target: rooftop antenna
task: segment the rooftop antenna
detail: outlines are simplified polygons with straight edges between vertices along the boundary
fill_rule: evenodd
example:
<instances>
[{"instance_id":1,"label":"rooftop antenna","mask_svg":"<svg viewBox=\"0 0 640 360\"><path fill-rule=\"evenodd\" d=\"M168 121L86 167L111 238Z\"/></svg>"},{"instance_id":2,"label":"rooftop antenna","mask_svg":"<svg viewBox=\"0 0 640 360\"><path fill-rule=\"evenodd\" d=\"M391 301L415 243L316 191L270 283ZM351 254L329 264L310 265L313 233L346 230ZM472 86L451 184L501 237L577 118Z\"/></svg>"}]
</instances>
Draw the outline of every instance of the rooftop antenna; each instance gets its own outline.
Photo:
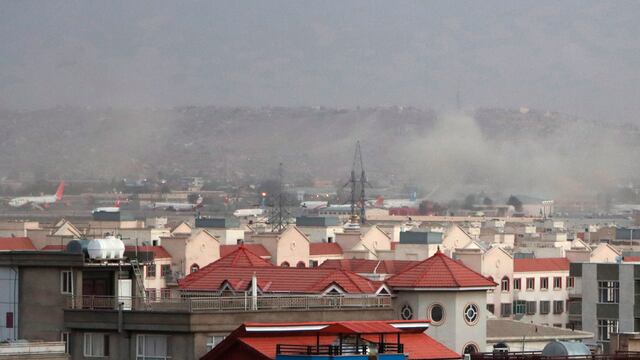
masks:
<instances>
[{"instance_id":1,"label":"rooftop antenna","mask_svg":"<svg viewBox=\"0 0 640 360\"><path fill-rule=\"evenodd\" d=\"M283 163L279 163L278 174L278 187L277 202L275 207L269 219L269 223L271 224L272 232L276 232L279 233L283 231L289 223L289 213L286 208L284 192L284 183L283 185L284 170Z\"/></svg>"}]
</instances>

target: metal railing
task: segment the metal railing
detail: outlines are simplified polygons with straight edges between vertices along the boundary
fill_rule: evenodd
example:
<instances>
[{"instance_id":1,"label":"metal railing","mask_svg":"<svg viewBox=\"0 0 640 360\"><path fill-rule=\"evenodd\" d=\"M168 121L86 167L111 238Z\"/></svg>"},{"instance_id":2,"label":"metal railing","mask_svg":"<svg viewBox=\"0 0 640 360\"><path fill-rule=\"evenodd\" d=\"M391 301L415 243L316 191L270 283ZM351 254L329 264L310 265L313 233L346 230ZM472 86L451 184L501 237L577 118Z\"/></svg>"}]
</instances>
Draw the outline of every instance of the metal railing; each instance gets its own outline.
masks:
<instances>
[{"instance_id":1,"label":"metal railing","mask_svg":"<svg viewBox=\"0 0 640 360\"><path fill-rule=\"evenodd\" d=\"M368 354L371 350L371 346L364 344L360 344L358 345L345 343L341 345L300 345L278 344L276 346L276 355L337 355L360 354ZM381 354L386 353L402 354L404 351L403 344L391 343L377 343L377 352Z\"/></svg>"},{"instance_id":2,"label":"metal railing","mask_svg":"<svg viewBox=\"0 0 640 360\"><path fill-rule=\"evenodd\" d=\"M67 309L88 310L116 310L122 306L123 310L144 311L191 312L234 312L280 310L331 310L350 309L391 308L391 296L383 296L354 295L344 296L320 295L259 295L255 304L252 296L208 296L152 299L135 297L101 296L71 296L67 298Z\"/></svg>"}]
</instances>

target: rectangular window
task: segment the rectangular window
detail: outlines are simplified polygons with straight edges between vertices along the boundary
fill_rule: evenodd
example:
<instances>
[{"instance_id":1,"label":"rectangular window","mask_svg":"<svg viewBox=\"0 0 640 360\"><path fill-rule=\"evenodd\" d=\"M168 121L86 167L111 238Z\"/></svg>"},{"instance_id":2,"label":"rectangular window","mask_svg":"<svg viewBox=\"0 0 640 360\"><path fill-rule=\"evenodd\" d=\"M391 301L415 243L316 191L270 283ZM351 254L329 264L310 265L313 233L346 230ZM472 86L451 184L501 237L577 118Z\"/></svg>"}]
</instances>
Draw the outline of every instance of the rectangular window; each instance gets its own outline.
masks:
<instances>
[{"instance_id":1,"label":"rectangular window","mask_svg":"<svg viewBox=\"0 0 640 360\"><path fill-rule=\"evenodd\" d=\"M562 277L554 277L553 282L554 289L562 289Z\"/></svg>"},{"instance_id":2,"label":"rectangular window","mask_svg":"<svg viewBox=\"0 0 640 360\"><path fill-rule=\"evenodd\" d=\"M64 342L65 346L65 354L69 354L69 350L70 348L69 344L70 338L70 333L68 332L61 332L61 341Z\"/></svg>"},{"instance_id":3,"label":"rectangular window","mask_svg":"<svg viewBox=\"0 0 640 360\"><path fill-rule=\"evenodd\" d=\"M60 288L61 290L61 294L73 294L73 290L72 273L71 271L61 271L60 276L61 281Z\"/></svg>"},{"instance_id":4,"label":"rectangular window","mask_svg":"<svg viewBox=\"0 0 640 360\"><path fill-rule=\"evenodd\" d=\"M108 334L100 333L84 333L84 357L104 357L109 356L109 338Z\"/></svg>"},{"instance_id":5,"label":"rectangular window","mask_svg":"<svg viewBox=\"0 0 640 360\"><path fill-rule=\"evenodd\" d=\"M574 288L574 282L575 278L570 276L568 277L566 277L566 287L569 288Z\"/></svg>"},{"instance_id":6,"label":"rectangular window","mask_svg":"<svg viewBox=\"0 0 640 360\"><path fill-rule=\"evenodd\" d=\"M535 315L536 313L536 308L537 302L535 301L527 301L526 304L526 314L529 315Z\"/></svg>"},{"instance_id":7,"label":"rectangular window","mask_svg":"<svg viewBox=\"0 0 640 360\"><path fill-rule=\"evenodd\" d=\"M137 335L137 360L162 360L169 359L167 348L167 336L163 335Z\"/></svg>"},{"instance_id":8,"label":"rectangular window","mask_svg":"<svg viewBox=\"0 0 640 360\"><path fill-rule=\"evenodd\" d=\"M527 278L526 281L526 290L534 290L535 288L535 278Z\"/></svg>"},{"instance_id":9,"label":"rectangular window","mask_svg":"<svg viewBox=\"0 0 640 360\"><path fill-rule=\"evenodd\" d=\"M487 304L487 311L491 312L490 313L495 315L495 305L493 304Z\"/></svg>"},{"instance_id":10,"label":"rectangular window","mask_svg":"<svg viewBox=\"0 0 640 360\"><path fill-rule=\"evenodd\" d=\"M553 313L556 314L562 314L564 311L564 301L562 300L558 300L560 301L554 301L553 304Z\"/></svg>"},{"instance_id":11,"label":"rectangular window","mask_svg":"<svg viewBox=\"0 0 640 360\"><path fill-rule=\"evenodd\" d=\"M516 290L521 290L521 279L519 278L514 278L513 283L513 289Z\"/></svg>"},{"instance_id":12,"label":"rectangular window","mask_svg":"<svg viewBox=\"0 0 640 360\"><path fill-rule=\"evenodd\" d=\"M7 312L5 318L6 328L13 328L14 326L14 316L13 312Z\"/></svg>"},{"instance_id":13,"label":"rectangular window","mask_svg":"<svg viewBox=\"0 0 640 360\"><path fill-rule=\"evenodd\" d=\"M549 278L547 277L544 277L540 278L540 289L543 290L548 290L549 286Z\"/></svg>"},{"instance_id":14,"label":"rectangular window","mask_svg":"<svg viewBox=\"0 0 640 360\"><path fill-rule=\"evenodd\" d=\"M162 277L166 277L171 275L171 271L170 266L169 264L164 264L166 265L161 265L161 275Z\"/></svg>"},{"instance_id":15,"label":"rectangular window","mask_svg":"<svg viewBox=\"0 0 640 360\"><path fill-rule=\"evenodd\" d=\"M604 342L608 342L612 333L618 333L618 320L600 319L598 321L598 340Z\"/></svg>"},{"instance_id":16,"label":"rectangular window","mask_svg":"<svg viewBox=\"0 0 640 360\"><path fill-rule=\"evenodd\" d=\"M598 281L599 291L599 303L619 303L619 281Z\"/></svg>"},{"instance_id":17,"label":"rectangular window","mask_svg":"<svg viewBox=\"0 0 640 360\"><path fill-rule=\"evenodd\" d=\"M150 278L155 278L156 274L156 264L150 264L146 266L147 270L147 277Z\"/></svg>"},{"instance_id":18,"label":"rectangular window","mask_svg":"<svg viewBox=\"0 0 640 360\"><path fill-rule=\"evenodd\" d=\"M541 314L545 315L550 313L550 301L540 301L540 314Z\"/></svg>"},{"instance_id":19,"label":"rectangular window","mask_svg":"<svg viewBox=\"0 0 640 360\"><path fill-rule=\"evenodd\" d=\"M511 303L502 303L501 306L501 316L504 317L508 317L511 315L511 311L512 305Z\"/></svg>"},{"instance_id":20,"label":"rectangular window","mask_svg":"<svg viewBox=\"0 0 640 360\"><path fill-rule=\"evenodd\" d=\"M308 267L316 268L314 267L318 267L318 261L316 260L310 260L309 262L310 266Z\"/></svg>"},{"instance_id":21,"label":"rectangular window","mask_svg":"<svg viewBox=\"0 0 640 360\"><path fill-rule=\"evenodd\" d=\"M162 290L161 288L161 298L163 299L167 299L171 298L171 289L167 288L163 288Z\"/></svg>"},{"instance_id":22,"label":"rectangular window","mask_svg":"<svg viewBox=\"0 0 640 360\"><path fill-rule=\"evenodd\" d=\"M503 277L501 281L501 291L509 291L509 289L510 281L508 277Z\"/></svg>"},{"instance_id":23,"label":"rectangular window","mask_svg":"<svg viewBox=\"0 0 640 360\"><path fill-rule=\"evenodd\" d=\"M209 336L206 345L207 351L213 350L212 349L225 339L225 336Z\"/></svg>"},{"instance_id":24,"label":"rectangular window","mask_svg":"<svg viewBox=\"0 0 640 360\"><path fill-rule=\"evenodd\" d=\"M147 288L149 289L145 289L146 296L148 300L153 301L155 301L157 298L157 293L155 288Z\"/></svg>"},{"instance_id":25,"label":"rectangular window","mask_svg":"<svg viewBox=\"0 0 640 360\"><path fill-rule=\"evenodd\" d=\"M524 314L525 314L526 308L526 301L520 300L518 300L513 302L513 314L517 315Z\"/></svg>"}]
</instances>

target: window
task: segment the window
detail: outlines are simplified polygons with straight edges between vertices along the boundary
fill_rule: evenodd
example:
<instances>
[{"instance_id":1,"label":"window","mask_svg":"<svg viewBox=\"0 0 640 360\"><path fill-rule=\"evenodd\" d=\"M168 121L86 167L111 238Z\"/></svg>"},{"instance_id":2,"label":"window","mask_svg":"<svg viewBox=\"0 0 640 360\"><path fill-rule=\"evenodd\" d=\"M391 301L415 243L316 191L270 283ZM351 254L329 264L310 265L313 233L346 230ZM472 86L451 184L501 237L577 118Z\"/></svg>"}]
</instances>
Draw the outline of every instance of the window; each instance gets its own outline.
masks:
<instances>
[{"instance_id":1,"label":"window","mask_svg":"<svg viewBox=\"0 0 640 360\"><path fill-rule=\"evenodd\" d=\"M299 261L296 265L297 268L305 268L306 266L304 262L303 261Z\"/></svg>"},{"instance_id":2,"label":"window","mask_svg":"<svg viewBox=\"0 0 640 360\"><path fill-rule=\"evenodd\" d=\"M599 291L599 303L619 303L619 281L598 281Z\"/></svg>"},{"instance_id":3,"label":"window","mask_svg":"<svg viewBox=\"0 0 640 360\"><path fill-rule=\"evenodd\" d=\"M493 304L487 304L487 312L488 310L491 314L495 314L495 305Z\"/></svg>"},{"instance_id":4,"label":"window","mask_svg":"<svg viewBox=\"0 0 640 360\"><path fill-rule=\"evenodd\" d=\"M475 344L471 343L466 345L465 346L463 350L463 354L473 354L477 352L478 352L478 348Z\"/></svg>"},{"instance_id":5,"label":"window","mask_svg":"<svg viewBox=\"0 0 640 360\"><path fill-rule=\"evenodd\" d=\"M503 317L508 317L511 315L512 305L511 303L502 303L501 306L501 311L500 315Z\"/></svg>"},{"instance_id":6,"label":"window","mask_svg":"<svg viewBox=\"0 0 640 360\"><path fill-rule=\"evenodd\" d=\"M285 262L282 262L280 266L283 267L290 267L290 265L287 261L283 261Z\"/></svg>"},{"instance_id":7,"label":"window","mask_svg":"<svg viewBox=\"0 0 640 360\"><path fill-rule=\"evenodd\" d=\"M553 310L554 314L562 314L564 311L564 301L562 300L558 300L560 301L554 301L553 304L554 308Z\"/></svg>"},{"instance_id":8,"label":"window","mask_svg":"<svg viewBox=\"0 0 640 360\"><path fill-rule=\"evenodd\" d=\"M543 290L548 290L549 286L549 278L547 277L542 277L544 278L540 278L540 289Z\"/></svg>"},{"instance_id":9,"label":"window","mask_svg":"<svg viewBox=\"0 0 640 360\"><path fill-rule=\"evenodd\" d=\"M527 301L526 304L526 314L529 315L535 315L536 313L536 308L537 302L535 301Z\"/></svg>"},{"instance_id":10,"label":"window","mask_svg":"<svg viewBox=\"0 0 640 360\"><path fill-rule=\"evenodd\" d=\"M526 281L526 290L534 290L535 288L535 278L527 278Z\"/></svg>"},{"instance_id":11,"label":"window","mask_svg":"<svg viewBox=\"0 0 640 360\"><path fill-rule=\"evenodd\" d=\"M568 276L570 277L566 277L566 287L569 288L574 288L574 277Z\"/></svg>"},{"instance_id":12,"label":"window","mask_svg":"<svg viewBox=\"0 0 640 360\"><path fill-rule=\"evenodd\" d=\"M157 296L156 289L154 288L147 288L149 289L145 289L145 294L148 300L153 301L155 301Z\"/></svg>"},{"instance_id":13,"label":"window","mask_svg":"<svg viewBox=\"0 0 640 360\"><path fill-rule=\"evenodd\" d=\"M540 301L540 314L541 314L545 315L550 313L550 301Z\"/></svg>"},{"instance_id":14,"label":"window","mask_svg":"<svg viewBox=\"0 0 640 360\"><path fill-rule=\"evenodd\" d=\"M442 323L444 319L444 308L439 304L433 304L429 309L429 318L434 325L438 325Z\"/></svg>"},{"instance_id":15,"label":"window","mask_svg":"<svg viewBox=\"0 0 640 360\"><path fill-rule=\"evenodd\" d=\"M65 346L65 354L69 354L70 345L69 347L70 333L68 332L61 332L61 341L64 342Z\"/></svg>"},{"instance_id":16,"label":"window","mask_svg":"<svg viewBox=\"0 0 640 360\"><path fill-rule=\"evenodd\" d=\"M504 291L509 291L509 288L510 282L509 278L505 276L505 277L502 278L501 283L501 290Z\"/></svg>"},{"instance_id":17,"label":"window","mask_svg":"<svg viewBox=\"0 0 640 360\"><path fill-rule=\"evenodd\" d=\"M598 341L608 342L612 333L618 333L618 320L600 319L598 321Z\"/></svg>"},{"instance_id":18,"label":"window","mask_svg":"<svg viewBox=\"0 0 640 360\"><path fill-rule=\"evenodd\" d=\"M190 273L194 273L198 271L199 269L199 265L194 263L194 264L191 265L190 269Z\"/></svg>"},{"instance_id":19,"label":"window","mask_svg":"<svg viewBox=\"0 0 640 360\"><path fill-rule=\"evenodd\" d=\"M513 302L513 314L518 315L525 314L526 306L526 301L520 300L518 300Z\"/></svg>"},{"instance_id":20,"label":"window","mask_svg":"<svg viewBox=\"0 0 640 360\"><path fill-rule=\"evenodd\" d=\"M137 335L137 360L162 360L169 359L167 352L167 336L161 335Z\"/></svg>"},{"instance_id":21,"label":"window","mask_svg":"<svg viewBox=\"0 0 640 360\"><path fill-rule=\"evenodd\" d=\"M465 308L463 313L465 322L469 325L475 325L477 322L479 318L479 309L477 305L475 304L468 304Z\"/></svg>"},{"instance_id":22,"label":"window","mask_svg":"<svg viewBox=\"0 0 640 360\"><path fill-rule=\"evenodd\" d=\"M219 336L212 336L208 337L206 345L207 351L213 350L212 349L225 339L225 336L221 336L217 335Z\"/></svg>"},{"instance_id":23,"label":"window","mask_svg":"<svg viewBox=\"0 0 640 360\"><path fill-rule=\"evenodd\" d=\"M553 283L554 289L562 289L562 277L554 277L553 279Z\"/></svg>"},{"instance_id":24,"label":"window","mask_svg":"<svg viewBox=\"0 0 640 360\"><path fill-rule=\"evenodd\" d=\"M6 312L5 317L5 326L8 330L9 329L14 327L14 313L12 312Z\"/></svg>"},{"instance_id":25,"label":"window","mask_svg":"<svg viewBox=\"0 0 640 360\"><path fill-rule=\"evenodd\" d=\"M519 278L514 278L513 283L513 289L516 290L521 290L521 279Z\"/></svg>"},{"instance_id":26,"label":"window","mask_svg":"<svg viewBox=\"0 0 640 360\"><path fill-rule=\"evenodd\" d=\"M147 277L150 278L155 278L156 274L156 264L150 264L148 265L147 266Z\"/></svg>"},{"instance_id":27,"label":"window","mask_svg":"<svg viewBox=\"0 0 640 360\"><path fill-rule=\"evenodd\" d=\"M84 357L104 357L109 356L109 335L102 333L84 333Z\"/></svg>"},{"instance_id":28,"label":"window","mask_svg":"<svg viewBox=\"0 0 640 360\"><path fill-rule=\"evenodd\" d=\"M309 266L313 268L318 267L318 264L319 266L318 260L309 260Z\"/></svg>"},{"instance_id":29,"label":"window","mask_svg":"<svg viewBox=\"0 0 640 360\"><path fill-rule=\"evenodd\" d=\"M73 289L72 272L70 271L61 271L61 285L60 283L61 294L73 294Z\"/></svg>"},{"instance_id":30,"label":"window","mask_svg":"<svg viewBox=\"0 0 640 360\"><path fill-rule=\"evenodd\" d=\"M562 328L562 324L560 323L555 323L554 322L553 327L559 328Z\"/></svg>"},{"instance_id":31,"label":"window","mask_svg":"<svg viewBox=\"0 0 640 360\"><path fill-rule=\"evenodd\" d=\"M171 269L169 264L165 264L161 265L161 276L163 277L167 277L171 275Z\"/></svg>"},{"instance_id":32,"label":"window","mask_svg":"<svg viewBox=\"0 0 640 360\"><path fill-rule=\"evenodd\" d=\"M404 320L411 320L413 317L413 311L410 305L406 304L402 306L401 313L401 318Z\"/></svg>"},{"instance_id":33,"label":"window","mask_svg":"<svg viewBox=\"0 0 640 360\"><path fill-rule=\"evenodd\" d=\"M161 298L163 299L167 299L171 298L171 289L167 288L163 288L162 290L161 288Z\"/></svg>"}]
</instances>

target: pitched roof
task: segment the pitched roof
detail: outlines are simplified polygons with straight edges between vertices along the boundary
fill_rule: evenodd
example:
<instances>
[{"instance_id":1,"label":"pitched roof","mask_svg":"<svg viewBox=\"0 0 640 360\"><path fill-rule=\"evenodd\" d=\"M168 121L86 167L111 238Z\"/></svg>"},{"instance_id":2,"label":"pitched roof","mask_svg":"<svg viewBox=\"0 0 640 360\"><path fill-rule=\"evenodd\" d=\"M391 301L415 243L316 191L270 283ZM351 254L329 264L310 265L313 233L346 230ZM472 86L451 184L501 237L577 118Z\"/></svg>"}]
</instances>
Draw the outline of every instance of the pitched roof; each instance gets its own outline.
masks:
<instances>
[{"instance_id":1,"label":"pitched roof","mask_svg":"<svg viewBox=\"0 0 640 360\"><path fill-rule=\"evenodd\" d=\"M215 360L228 358L239 353L250 353L255 359L276 359L276 344L300 345L315 346L318 341L320 345L336 344L338 333L358 333L367 341L377 343L380 339L378 334L387 334L385 340L394 344L397 340L397 334L400 334L400 341L403 345L409 360L459 359L460 355L430 337L424 333L425 327L407 328L396 328L391 324L414 323L419 326L428 321L413 321L392 320L388 321L354 321L332 322L284 323L267 324L263 323L245 323L235 330L221 343L201 358L205 360ZM249 328L263 328L266 330L254 331L249 331ZM283 334L283 328L288 328L287 332Z\"/></svg>"},{"instance_id":2,"label":"pitched roof","mask_svg":"<svg viewBox=\"0 0 640 360\"><path fill-rule=\"evenodd\" d=\"M534 272L557 271L569 271L569 260L566 258L528 258L524 259L516 258L514 261L514 272Z\"/></svg>"},{"instance_id":3,"label":"pitched roof","mask_svg":"<svg viewBox=\"0 0 640 360\"><path fill-rule=\"evenodd\" d=\"M353 259L331 260L331 259L324 262L319 266L322 268L342 269L358 273L375 274L373 273L382 274L398 274L410 266L416 265L420 261L402 260L380 260L358 259Z\"/></svg>"},{"instance_id":4,"label":"pitched roof","mask_svg":"<svg viewBox=\"0 0 640 360\"><path fill-rule=\"evenodd\" d=\"M247 291L251 284L253 274L256 274L259 289L263 292L278 293L311 294L321 293L332 285L336 285L347 293L354 294L373 294L378 290L379 286L373 282L356 274L344 270L309 268L286 268L273 266L269 267L236 267L232 266L214 267L207 266L179 281L179 289L197 291L220 291L226 285L235 291Z\"/></svg>"},{"instance_id":5,"label":"pitched roof","mask_svg":"<svg viewBox=\"0 0 640 360\"><path fill-rule=\"evenodd\" d=\"M623 259L624 262L640 262L640 256L624 256Z\"/></svg>"},{"instance_id":6,"label":"pitched roof","mask_svg":"<svg viewBox=\"0 0 640 360\"><path fill-rule=\"evenodd\" d=\"M236 250L240 247L243 246L251 252L260 257L266 258L270 258L272 256L267 249L261 244L253 244L245 243L241 245L220 245L220 257L224 257L229 254Z\"/></svg>"},{"instance_id":7,"label":"pitched roof","mask_svg":"<svg viewBox=\"0 0 640 360\"><path fill-rule=\"evenodd\" d=\"M251 248L244 244L237 246L229 252L225 250L226 254L223 255L221 250L221 258L214 262L199 270L198 273L200 273L205 269L210 267L214 268L223 267L236 267L240 266L257 267L275 267L275 265L264 259L258 254L252 251L255 249L261 249L258 247L251 247ZM267 254L266 249L264 250Z\"/></svg>"},{"instance_id":8,"label":"pitched roof","mask_svg":"<svg viewBox=\"0 0 640 360\"><path fill-rule=\"evenodd\" d=\"M46 245L40 250L49 251L61 251L65 249L65 246L63 245Z\"/></svg>"},{"instance_id":9,"label":"pitched roof","mask_svg":"<svg viewBox=\"0 0 640 360\"><path fill-rule=\"evenodd\" d=\"M23 250L36 250L36 248L33 244L30 238L26 237L0 237L0 251Z\"/></svg>"},{"instance_id":10,"label":"pitched roof","mask_svg":"<svg viewBox=\"0 0 640 360\"><path fill-rule=\"evenodd\" d=\"M497 284L459 262L450 258L438 250L433 256L427 259L407 268L402 272L387 279L386 282L389 286L397 288L464 288L493 287Z\"/></svg>"},{"instance_id":11,"label":"pitched roof","mask_svg":"<svg viewBox=\"0 0 640 360\"><path fill-rule=\"evenodd\" d=\"M340 245L336 243L310 243L310 256L327 255L342 255L343 251Z\"/></svg>"}]
</instances>

